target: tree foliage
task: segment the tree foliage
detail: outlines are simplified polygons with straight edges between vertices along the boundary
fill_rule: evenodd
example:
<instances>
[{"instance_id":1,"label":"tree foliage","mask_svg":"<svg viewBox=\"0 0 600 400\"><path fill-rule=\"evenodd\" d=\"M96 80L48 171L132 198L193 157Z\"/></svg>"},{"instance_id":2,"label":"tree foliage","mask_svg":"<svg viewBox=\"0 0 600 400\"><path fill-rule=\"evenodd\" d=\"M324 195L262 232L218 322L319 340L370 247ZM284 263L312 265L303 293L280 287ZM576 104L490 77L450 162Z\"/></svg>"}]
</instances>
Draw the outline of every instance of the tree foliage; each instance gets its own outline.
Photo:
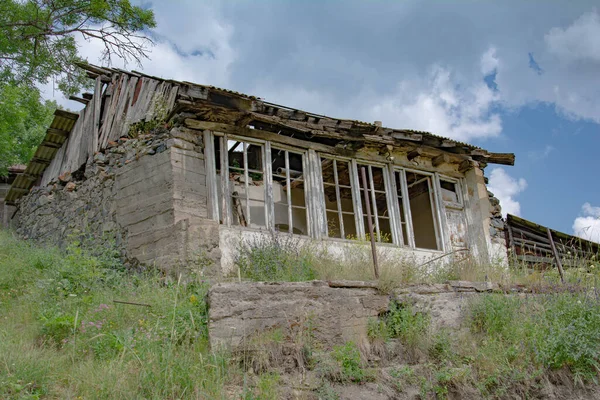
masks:
<instances>
[{"instance_id":1,"label":"tree foliage","mask_svg":"<svg viewBox=\"0 0 600 400\"><path fill-rule=\"evenodd\" d=\"M142 59L147 58L148 46L153 43L143 30L156 26L153 11L132 5L128 0L0 0L0 82L16 81L29 84L40 82L47 82L49 78L56 78L60 89L66 94L72 94L85 83L83 73L74 66L74 61L82 61L78 53L77 35L88 41L99 40L104 44L103 58L110 61L115 56L140 63Z\"/></svg>"},{"instance_id":2,"label":"tree foliage","mask_svg":"<svg viewBox=\"0 0 600 400\"><path fill-rule=\"evenodd\" d=\"M78 39L101 42L104 47L101 57L110 62L112 58L117 57L140 64L143 59L147 58L148 48L152 43L145 30L155 26L153 11L132 5L129 0L0 0L0 175L6 175L8 165L28 162L44 134L56 106L55 102L43 102L38 86L52 79L57 83L59 89L66 95L74 94L89 82L82 71L74 63L84 61L79 54Z\"/></svg>"},{"instance_id":3,"label":"tree foliage","mask_svg":"<svg viewBox=\"0 0 600 400\"><path fill-rule=\"evenodd\" d=\"M38 145L44 136L46 129L52 120L53 113L56 108L56 103L52 101L42 101L39 92L26 85L20 85L0 84L0 176L6 175L8 167L15 164L23 164L28 162L33 155Z\"/></svg>"}]
</instances>

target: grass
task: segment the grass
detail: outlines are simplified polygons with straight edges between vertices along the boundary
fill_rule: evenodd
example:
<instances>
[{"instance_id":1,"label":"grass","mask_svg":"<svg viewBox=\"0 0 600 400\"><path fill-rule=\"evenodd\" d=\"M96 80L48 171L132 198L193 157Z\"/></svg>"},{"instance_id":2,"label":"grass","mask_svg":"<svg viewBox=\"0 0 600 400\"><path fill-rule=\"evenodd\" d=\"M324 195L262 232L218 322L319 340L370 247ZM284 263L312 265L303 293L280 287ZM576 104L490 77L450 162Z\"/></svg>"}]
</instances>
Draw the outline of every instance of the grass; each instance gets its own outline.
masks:
<instances>
[{"instance_id":1,"label":"grass","mask_svg":"<svg viewBox=\"0 0 600 400\"><path fill-rule=\"evenodd\" d=\"M130 274L118 268L119 264L108 252L106 257L94 257L75 243L65 254L51 248L39 248L15 239L8 232L0 231L0 398L12 399L65 398L224 398L223 385L230 377L228 357L208 351L207 334L207 306L205 300L208 286L198 280L185 285L165 281L159 273ZM145 306L114 303L113 299L149 305Z\"/></svg>"},{"instance_id":2,"label":"grass","mask_svg":"<svg viewBox=\"0 0 600 400\"><path fill-rule=\"evenodd\" d=\"M336 387L374 382L400 392L416 388L423 398L470 397L531 397L557 374L579 387L597 384L600 367L600 303L597 290L571 290L525 297L494 294L480 296L468 306L468 317L461 331L433 330L429 315L406 304L392 302L387 313L368 323L369 350L350 342L326 350L313 342L312 330L317 328L311 318L290 323L290 327L273 328L246 339L245 346L230 354L211 352L208 343L207 283L197 279L170 280L158 273L133 273L124 270L111 248L100 252L75 242L64 253L52 248L42 248L14 238L10 233L0 230L0 399L114 398L279 399L289 372L311 373L320 380L313 393L322 398L338 398ZM240 267L247 278L264 280L272 271L278 280L349 279L348 270L366 278L365 258L369 255L346 254L355 261L340 265L327 260L324 254L287 243L259 242L241 252ZM392 259L383 259L389 282L419 282L424 276L432 281L478 273L468 265L451 266L436 275L402 263L400 272L392 272ZM588 278L591 270L570 272L569 281L574 284Z\"/></svg>"},{"instance_id":3,"label":"grass","mask_svg":"<svg viewBox=\"0 0 600 400\"><path fill-rule=\"evenodd\" d=\"M390 310L379 322L370 339L385 337L399 340L401 344L400 360L420 369L419 373L423 378L419 384L423 398L432 395L443 399L453 392L462 396L471 391L482 397L503 398L516 394L522 397L532 396L542 388L544 382L559 373L574 385L580 387L598 384L600 365L600 301L597 292L574 293L565 292L524 297L492 294L480 296L469 305L465 329L461 332L431 329L427 315L414 312L410 306L392 303ZM415 384L413 366L393 370L394 382L398 390Z\"/></svg>"},{"instance_id":4,"label":"grass","mask_svg":"<svg viewBox=\"0 0 600 400\"><path fill-rule=\"evenodd\" d=\"M292 236L279 234L260 236L242 244L240 251L235 260L242 278L253 281L277 281L340 280L373 281L374 276L370 243L358 240L343 244L341 248L332 248L318 241L304 241ZM523 285L531 287L537 291L556 291L561 284L557 268L541 269L533 269L527 264L513 264L506 266L499 262L489 265L480 265L468 256L462 258L424 263L419 263L409 256L385 247L378 247L379 278L376 283L382 292L389 293L395 288L411 284L442 283L453 280L480 282L486 281L501 284L506 287L517 285ZM594 257L586 261L580 260L580 268L565 268L566 288L595 288L600 281L600 262ZM463 257L458 252L457 257Z\"/></svg>"}]
</instances>

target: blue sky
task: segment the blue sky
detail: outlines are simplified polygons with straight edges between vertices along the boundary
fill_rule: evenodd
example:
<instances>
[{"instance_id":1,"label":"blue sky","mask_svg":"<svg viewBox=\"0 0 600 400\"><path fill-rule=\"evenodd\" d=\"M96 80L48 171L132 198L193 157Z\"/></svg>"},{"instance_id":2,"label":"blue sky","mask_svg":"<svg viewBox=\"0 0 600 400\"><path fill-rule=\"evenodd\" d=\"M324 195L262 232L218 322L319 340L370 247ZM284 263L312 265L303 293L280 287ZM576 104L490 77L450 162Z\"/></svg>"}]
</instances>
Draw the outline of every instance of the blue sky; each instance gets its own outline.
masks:
<instances>
[{"instance_id":1,"label":"blue sky","mask_svg":"<svg viewBox=\"0 0 600 400\"><path fill-rule=\"evenodd\" d=\"M149 74L230 88L279 103L341 118L383 121L384 126L424 130L476 144L491 151L516 153L515 167L489 165L486 169L491 188L501 200L504 210L568 233L574 233L600 240L600 184L596 173L600 146L600 12L593 1L462 1L458 2L409 0L397 1L283 1L189 1L143 2L155 10L158 26L152 33L157 43L142 69ZM81 41L81 51L91 63L99 63L100 44ZM141 69L130 63L126 68Z\"/></svg>"}]
</instances>

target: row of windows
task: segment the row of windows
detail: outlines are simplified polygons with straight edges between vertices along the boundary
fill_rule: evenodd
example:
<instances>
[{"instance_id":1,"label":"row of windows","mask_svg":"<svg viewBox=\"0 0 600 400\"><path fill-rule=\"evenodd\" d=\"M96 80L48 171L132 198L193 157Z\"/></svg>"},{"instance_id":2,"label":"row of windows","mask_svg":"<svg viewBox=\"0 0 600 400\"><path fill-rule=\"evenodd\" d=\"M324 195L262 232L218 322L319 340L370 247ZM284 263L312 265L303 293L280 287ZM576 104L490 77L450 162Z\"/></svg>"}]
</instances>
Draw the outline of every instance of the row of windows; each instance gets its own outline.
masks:
<instances>
[{"instance_id":1,"label":"row of windows","mask_svg":"<svg viewBox=\"0 0 600 400\"><path fill-rule=\"evenodd\" d=\"M362 239L368 237L368 222L365 190L368 197L375 238L378 242L389 243L417 248L441 250L445 247L441 226L445 207L462 208L462 200L458 181L428 173L351 159L344 159L317 153L311 150L304 151L273 143L226 135L209 135L206 147L209 181L215 183L210 187L213 218L229 226L239 226L293 233L317 238Z\"/></svg>"}]
</instances>

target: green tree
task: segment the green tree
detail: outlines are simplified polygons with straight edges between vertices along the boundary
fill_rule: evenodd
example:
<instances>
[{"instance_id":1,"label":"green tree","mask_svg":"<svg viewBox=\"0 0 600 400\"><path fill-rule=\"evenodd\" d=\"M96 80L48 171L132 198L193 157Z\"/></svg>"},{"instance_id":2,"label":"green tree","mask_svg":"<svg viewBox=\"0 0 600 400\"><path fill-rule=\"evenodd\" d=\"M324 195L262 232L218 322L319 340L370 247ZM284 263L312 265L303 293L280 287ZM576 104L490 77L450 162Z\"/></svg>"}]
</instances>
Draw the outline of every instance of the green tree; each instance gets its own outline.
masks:
<instances>
[{"instance_id":1,"label":"green tree","mask_svg":"<svg viewBox=\"0 0 600 400\"><path fill-rule=\"evenodd\" d=\"M52 101L42 101L39 92L27 85L13 85L4 83L0 85L0 176L5 176L9 166L16 164L24 164L30 160L43 137L47 128L52 120L53 113L56 108L56 103Z\"/></svg>"},{"instance_id":2,"label":"green tree","mask_svg":"<svg viewBox=\"0 0 600 400\"><path fill-rule=\"evenodd\" d=\"M7 167L15 163L27 163L42 138L56 106L55 102L44 102L37 86L53 79L64 94L73 94L89 83L82 70L76 67L74 63L83 61L78 52L77 36L87 41L100 41L104 47L101 57L109 62L115 57L140 64L147 55L149 46L153 44L146 30L155 26L154 14L152 10L132 5L129 0L0 0L0 175L7 174Z\"/></svg>"},{"instance_id":3,"label":"green tree","mask_svg":"<svg viewBox=\"0 0 600 400\"><path fill-rule=\"evenodd\" d=\"M96 40L101 41L104 46L102 57L109 61L115 56L140 63L147 55L148 47L153 42L144 31L155 26L154 11L131 5L130 0L0 0L0 81L33 84L55 78L61 91L67 94L74 94L85 82L84 74L73 63L77 61L83 61L79 55L76 38L79 34L86 41Z\"/></svg>"}]
</instances>

